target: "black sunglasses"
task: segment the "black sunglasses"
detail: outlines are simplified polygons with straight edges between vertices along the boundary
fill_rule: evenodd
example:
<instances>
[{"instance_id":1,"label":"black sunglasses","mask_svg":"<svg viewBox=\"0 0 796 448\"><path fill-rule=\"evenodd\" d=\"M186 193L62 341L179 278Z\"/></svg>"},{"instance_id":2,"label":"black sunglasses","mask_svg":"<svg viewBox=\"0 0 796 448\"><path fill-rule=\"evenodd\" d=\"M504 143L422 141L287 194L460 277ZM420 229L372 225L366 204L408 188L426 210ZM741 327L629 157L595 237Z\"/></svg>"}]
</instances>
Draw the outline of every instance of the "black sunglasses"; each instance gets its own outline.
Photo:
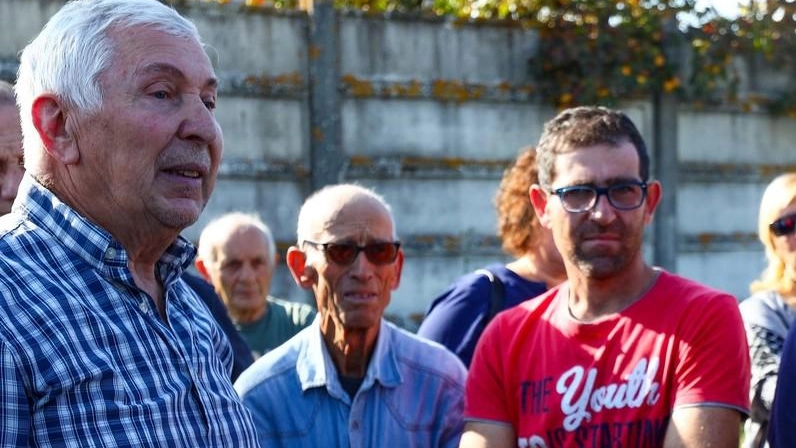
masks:
<instances>
[{"instance_id":1,"label":"black sunglasses","mask_svg":"<svg viewBox=\"0 0 796 448\"><path fill-rule=\"evenodd\" d=\"M796 214L791 214L778 219L773 222L769 225L769 228L773 234L777 236L781 236L788 235L793 233L796 226Z\"/></svg>"},{"instance_id":2,"label":"black sunglasses","mask_svg":"<svg viewBox=\"0 0 796 448\"><path fill-rule=\"evenodd\" d=\"M347 266L352 264L356 259L360 252L364 252L368 261L374 265L386 265L395 261L398 254L401 242L378 242L360 246L354 243L321 243L305 240L304 243L308 244L321 249L324 253L327 260L341 266Z\"/></svg>"}]
</instances>

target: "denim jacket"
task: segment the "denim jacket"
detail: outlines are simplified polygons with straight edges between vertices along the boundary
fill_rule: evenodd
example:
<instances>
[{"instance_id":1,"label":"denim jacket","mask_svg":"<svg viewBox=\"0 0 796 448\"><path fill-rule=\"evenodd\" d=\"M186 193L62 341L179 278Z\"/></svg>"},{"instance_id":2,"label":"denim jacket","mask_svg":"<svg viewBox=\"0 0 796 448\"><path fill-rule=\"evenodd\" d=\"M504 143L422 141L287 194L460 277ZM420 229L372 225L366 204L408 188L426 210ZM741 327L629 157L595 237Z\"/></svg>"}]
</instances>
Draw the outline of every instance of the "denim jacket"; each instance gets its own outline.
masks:
<instances>
[{"instance_id":1,"label":"denim jacket","mask_svg":"<svg viewBox=\"0 0 796 448\"><path fill-rule=\"evenodd\" d=\"M242 374L235 384L236 389L251 412L261 445L269 447L347 447L358 448L392 446L407 448L457 447L463 427L462 413L466 370L457 357L439 344L423 339L382 320L378 338L363 383L353 399L344 391L324 342L317 318L312 324L283 345L268 353Z\"/></svg>"}]
</instances>

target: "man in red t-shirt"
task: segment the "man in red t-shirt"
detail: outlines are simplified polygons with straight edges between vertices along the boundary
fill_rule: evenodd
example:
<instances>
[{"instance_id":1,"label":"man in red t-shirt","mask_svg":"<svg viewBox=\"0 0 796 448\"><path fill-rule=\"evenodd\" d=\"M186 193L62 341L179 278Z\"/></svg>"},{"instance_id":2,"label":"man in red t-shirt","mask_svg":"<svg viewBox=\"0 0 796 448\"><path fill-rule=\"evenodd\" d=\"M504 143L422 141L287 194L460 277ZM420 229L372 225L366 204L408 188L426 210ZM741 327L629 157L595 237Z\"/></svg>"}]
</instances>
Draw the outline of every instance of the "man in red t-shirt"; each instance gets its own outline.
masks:
<instances>
[{"instance_id":1,"label":"man in red t-shirt","mask_svg":"<svg viewBox=\"0 0 796 448\"><path fill-rule=\"evenodd\" d=\"M648 265L642 257L643 228L650 223L661 196L661 183L649 180L649 159L642 136L625 113L599 107L581 107L565 110L547 124L537 148L539 183L531 187L530 198L541 223L552 230L556 245L564 258L568 280L536 299L499 314L487 328L477 346L467 381L465 415L466 425L460 448L516 447L738 447L740 420L747 414L750 367L742 321L735 297Z\"/></svg>"}]
</instances>

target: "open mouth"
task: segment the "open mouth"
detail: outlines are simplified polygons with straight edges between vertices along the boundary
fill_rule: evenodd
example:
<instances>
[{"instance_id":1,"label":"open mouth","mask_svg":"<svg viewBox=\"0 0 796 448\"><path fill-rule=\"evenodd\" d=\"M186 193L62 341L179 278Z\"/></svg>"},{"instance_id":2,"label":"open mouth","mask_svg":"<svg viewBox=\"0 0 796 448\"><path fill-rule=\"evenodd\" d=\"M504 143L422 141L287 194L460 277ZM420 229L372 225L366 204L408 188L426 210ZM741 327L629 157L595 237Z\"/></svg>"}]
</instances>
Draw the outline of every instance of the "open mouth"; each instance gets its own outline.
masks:
<instances>
[{"instance_id":1,"label":"open mouth","mask_svg":"<svg viewBox=\"0 0 796 448\"><path fill-rule=\"evenodd\" d=\"M181 169L166 169L165 172L183 177L194 179L197 179L201 177L201 173L197 170Z\"/></svg>"},{"instance_id":2,"label":"open mouth","mask_svg":"<svg viewBox=\"0 0 796 448\"><path fill-rule=\"evenodd\" d=\"M347 299L356 302L367 302L375 300L377 298L377 294L373 293L347 293L343 295Z\"/></svg>"}]
</instances>

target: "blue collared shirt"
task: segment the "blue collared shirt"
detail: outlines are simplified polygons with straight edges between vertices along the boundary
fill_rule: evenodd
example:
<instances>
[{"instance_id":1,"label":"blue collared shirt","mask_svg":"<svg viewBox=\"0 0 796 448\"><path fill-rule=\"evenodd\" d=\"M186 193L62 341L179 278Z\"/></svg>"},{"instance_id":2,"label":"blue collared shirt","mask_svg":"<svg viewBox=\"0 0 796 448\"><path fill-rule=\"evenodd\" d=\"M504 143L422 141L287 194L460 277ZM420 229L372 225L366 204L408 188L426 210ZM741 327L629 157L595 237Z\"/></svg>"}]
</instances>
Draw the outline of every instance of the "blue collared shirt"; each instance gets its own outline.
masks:
<instances>
[{"instance_id":1,"label":"blue collared shirt","mask_svg":"<svg viewBox=\"0 0 796 448\"><path fill-rule=\"evenodd\" d=\"M262 357L240 376L235 387L252 413L261 445L271 447L389 447L412 448L457 447L463 428L463 399L466 370L458 358L439 344L420 338L383 320L371 360L360 388L352 400L342 387L335 368L321 335L318 317L313 324L282 345Z\"/></svg>"},{"instance_id":2,"label":"blue collared shirt","mask_svg":"<svg viewBox=\"0 0 796 448\"><path fill-rule=\"evenodd\" d=\"M188 241L179 238L158 261L156 269L164 289L167 323L160 317L151 298L134 284L125 249L107 232L85 219L25 174L13 212L0 219L0 447L257 447L256 435L249 414L241 404L229 380L232 356L231 348L207 309L179 277L196 252Z\"/></svg>"}]
</instances>

